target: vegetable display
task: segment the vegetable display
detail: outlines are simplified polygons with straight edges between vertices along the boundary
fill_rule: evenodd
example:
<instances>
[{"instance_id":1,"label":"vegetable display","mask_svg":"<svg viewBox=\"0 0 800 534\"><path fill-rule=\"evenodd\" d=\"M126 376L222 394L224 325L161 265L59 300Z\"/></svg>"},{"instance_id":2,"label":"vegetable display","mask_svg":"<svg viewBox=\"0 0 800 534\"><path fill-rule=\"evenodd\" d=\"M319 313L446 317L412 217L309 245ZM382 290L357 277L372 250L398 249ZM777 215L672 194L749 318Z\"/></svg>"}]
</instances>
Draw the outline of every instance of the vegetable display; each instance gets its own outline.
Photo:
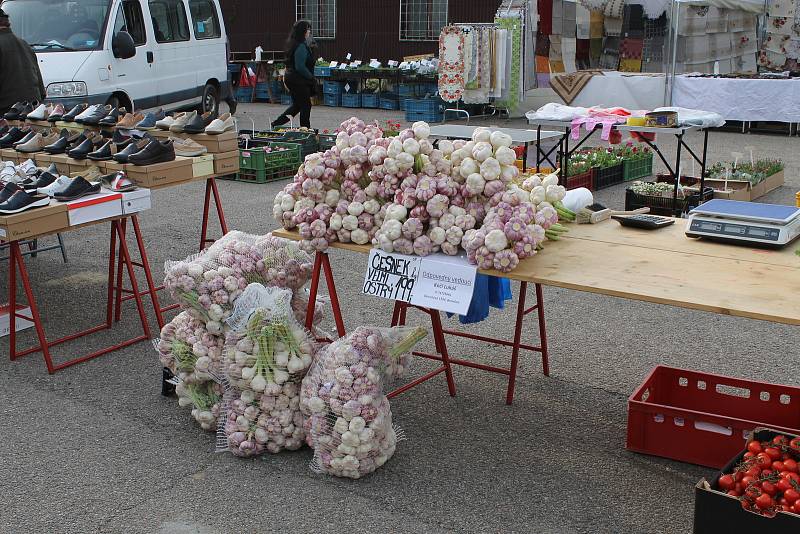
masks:
<instances>
[{"instance_id":1,"label":"vegetable display","mask_svg":"<svg viewBox=\"0 0 800 534\"><path fill-rule=\"evenodd\" d=\"M325 152L307 155L292 182L275 196L272 215L287 229L296 229L302 238L301 247L307 251L323 251L333 242L371 244L385 251L424 256L439 252L453 256L469 249L464 236L483 236L496 228L496 223L482 232L486 213L501 205L500 218L505 218L507 204L512 209L522 202L526 204L516 214L526 219L525 227L515 231L507 252L502 252L498 264L506 271L520 259L518 252L528 257L527 248L538 246L540 231L527 226L539 225L553 240L566 229L557 220L574 220L574 214L559 204L565 193L555 174L547 177L548 182L534 195L514 185L519 176L511 137L502 132L477 127L470 141L439 141L435 149L427 122L417 122L393 138L387 138L378 125L368 125L354 117L340 124L335 146ZM530 231L528 242L512 249ZM470 254L470 260L477 263L478 255ZM536 212L544 201L537 219Z\"/></svg>"},{"instance_id":2,"label":"vegetable display","mask_svg":"<svg viewBox=\"0 0 800 534\"><path fill-rule=\"evenodd\" d=\"M720 476L718 483L719 490L739 499L743 508L760 515L771 517L780 512L787 512L800 515L800 470L797 465L800 460L800 437L788 437L784 435L778 435L769 441L750 440L747 444L747 450L741 463L730 473Z\"/></svg>"},{"instance_id":3,"label":"vegetable display","mask_svg":"<svg viewBox=\"0 0 800 534\"><path fill-rule=\"evenodd\" d=\"M359 327L349 335L334 342L318 354L316 362L303 381L301 389L301 409L306 416L306 430L308 442L315 452L313 466L315 470L332 475L357 479L378 469L394 454L397 440L397 429L393 426L391 409L384 388L384 381L401 377L407 369L407 358L412 347L426 335L426 329L419 327L397 327L391 328Z\"/></svg>"}]
</instances>

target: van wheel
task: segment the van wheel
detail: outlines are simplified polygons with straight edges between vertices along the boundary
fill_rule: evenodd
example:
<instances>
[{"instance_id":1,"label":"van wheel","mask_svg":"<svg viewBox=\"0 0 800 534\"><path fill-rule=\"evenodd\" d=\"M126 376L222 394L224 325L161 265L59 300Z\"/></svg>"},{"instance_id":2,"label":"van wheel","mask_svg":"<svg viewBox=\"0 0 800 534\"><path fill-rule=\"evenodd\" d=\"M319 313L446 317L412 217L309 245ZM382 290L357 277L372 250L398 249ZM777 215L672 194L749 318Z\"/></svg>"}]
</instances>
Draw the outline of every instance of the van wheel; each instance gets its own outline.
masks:
<instances>
[{"instance_id":1,"label":"van wheel","mask_svg":"<svg viewBox=\"0 0 800 534\"><path fill-rule=\"evenodd\" d=\"M204 89L202 100L202 112L208 112L210 111L218 115L219 107L219 100L217 88L211 84L207 84Z\"/></svg>"}]
</instances>

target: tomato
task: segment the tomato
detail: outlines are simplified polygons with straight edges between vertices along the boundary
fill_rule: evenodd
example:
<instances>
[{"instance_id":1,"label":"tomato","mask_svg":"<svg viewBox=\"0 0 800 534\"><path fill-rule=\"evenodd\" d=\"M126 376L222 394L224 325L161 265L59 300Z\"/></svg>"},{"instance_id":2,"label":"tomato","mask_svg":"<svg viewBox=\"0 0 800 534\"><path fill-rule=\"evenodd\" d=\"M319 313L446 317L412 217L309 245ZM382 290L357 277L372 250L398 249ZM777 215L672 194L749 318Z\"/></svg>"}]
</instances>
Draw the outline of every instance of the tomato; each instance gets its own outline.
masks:
<instances>
[{"instance_id":1,"label":"tomato","mask_svg":"<svg viewBox=\"0 0 800 534\"><path fill-rule=\"evenodd\" d=\"M741 493L737 491L733 490L729 490L728 492L727 490L727 495L729 495L737 498L741 496Z\"/></svg>"},{"instance_id":2,"label":"tomato","mask_svg":"<svg viewBox=\"0 0 800 534\"><path fill-rule=\"evenodd\" d=\"M734 480L733 476L729 475L723 475L719 480L719 486L721 490L726 491L734 489L736 483Z\"/></svg>"},{"instance_id":3,"label":"tomato","mask_svg":"<svg viewBox=\"0 0 800 534\"><path fill-rule=\"evenodd\" d=\"M745 453L743 457L746 460L755 457L755 453L749 451Z\"/></svg>"},{"instance_id":4,"label":"tomato","mask_svg":"<svg viewBox=\"0 0 800 534\"><path fill-rule=\"evenodd\" d=\"M763 471L762 469L761 476L763 477L767 477L771 475L774 471L771 469L764 469Z\"/></svg>"},{"instance_id":5,"label":"tomato","mask_svg":"<svg viewBox=\"0 0 800 534\"><path fill-rule=\"evenodd\" d=\"M747 497L754 498L758 497L762 494L761 490L756 486L749 486L745 489L744 493Z\"/></svg>"},{"instance_id":6,"label":"tomato","mask_svg":"<svg viewBox=\"0 0 800 534\"><path fill-rule=\"evenodd\" d=\"M779 436L774 437L772 441L773 444L782 445L787 445L789 441L787 437L782 435L777 435Z\"/></svg>"},{"instance_id":7,"label":"tomato","mask_svg":"<svg viewBox=\"0 0 800 534\"><path fill-rule=\"evenodd\" d=\"M778 471L778 472L786 470L785 468L785 464L781 461L774 461L772 464L772 468L774 471Z\"/></svg>"},{"instance_id":8,"label":"tomato","mask_svg":"<svg viewBox=\"0 0 800 534\"><path fill-rule=\"evenodd\" d=\"M772 465L773 459L769 455L764 452L760 452L762 453L758 453L756 457L757 465L762 468L767 467Z\"/></svg>"},{"instance_id":9,"label":"tomato","mask_svg":"<svg viewBox=\"0 0 800 534\"><path fill-rule=\"evenodd\" d=\"M757 441L753 440L748 443L747 446L748 451L749 451L755 454L762 452L762 448L760 443Z\"/></svg>"},{"instance_id":10,"label":"tomato","mask_svg":"<svg viewBox=\"0 0 800 534\"><path fill-rule=\"evenodd\" d=\"M788 505L782 505L781 507L782 511L787 512L791 512L793 511L793 507Z\"/></svg>"},{"instance_id":11,"label":"tomato","mask_svg":"<svg viewBox=\"0 0 800 534\"><path fill-rule=\"evenodd\" d=\"M791 506L791 502L790 504L784 497L782 497L776 502L780 505L787 505Z\"/></svg>"},{"instance_id":12,"label":"tomato","mask_svg":"<svg viewBox=\"0 0 800 534\"><path fill-rule=\"evenodd\" d=\"M776 495L778 490L777 489L774 484L768 481L765 481L761 483L761 488L763 492L771 496L775 496Z\"/></svg>"},{"instance_id":13,"label":"tomato","mask_svg":"<svg viewBox=\"0 0 800 534\"><path fill-rule=\"evenodd\" d=\"M789 489L784 492L783 496L789 504L793 504L800 499L800 492L794 489Z\"/></svg>"},{"instance_id":14,"label":"tomato","mask_svg":"<svg viewBox=\"0 0 800 534\"><path fill-rule=\"evenodd\" d=\"M800 515L800 503L796 502L795 501L795 505L791 508L793 508L793 513Z\"/></svg>"},{"instance_id":15,"label":"tomato","mask_svg":"<svg viewBox=\"0 0 800 534\"><path fill-rule=\"evenodd\" d=\"M758 477L761 473L761 469L758 465L754 465L747 470L745 471L745 475L747 475L753 477Z\"/></svg>"},{"instance_id":16,"label":"tomato","mask_svg":"<svg viewBox=\"0 0 800 534\"><path fill-rule=\"evenodd\" d=\"M795 437L790 441L789 446L794 450L798 452L800 452L800 437Z\"/></svg>"},{"instance_id":17,"label":"tomato","mask_svg":"<svg viewBox=\"0 0 800 534\"><path fill-rule=\"evenodd\" d=\"M783 462L785 470L796 473L798 473L798 462L793 459L788 459Z\"/></svg>"},{"instance_id":18,"label":"tomato","mask_svg":"<svg viewBox=\"0 0 800 534\"><path fill-rule=\"evenodd\" d=\"M734 478L738 483L744 476L744 472L742 471L735 471L737 472L733 473Z\"/></svg>"},{"instance_id":19,"label":"tomato","mask_svg":"<svg viewBox=\"0 0 800 534\"><path fill-rule=\"evenodd\" d=\"M779 460L781 457L781 452L778 448L772 447L768 447L763 451L774 461Z\"/></svg>"},{"instance_id":20,"label":"tomato","mask_svg":"<svg viewBox=\"0 0 800 534\"><path fill-rule=\"evenodd\" d=\"M743 490L744 490L744 486L741 482L737 482L735 485L734 489L737 493L742 494Z\"/></svg>"},{"instance_id":21,"label":"tomato","mask_svg":"<svg viewBox=\"0 0 800 534\"><path fill-rule=\"evenodd\" d=\"M792 479L796 482L800 483L800 474L788 471L784 471L780 473L783 478L788 479L786 480Z\"/></svg>"},{"instance_id":22,"label":"tomato","mask_svg":"<svg viewBox=\"0 0 800 534\"><path fill-rule=\"evenodd\" d=\"M778 481L775 485L778 490L779 491L784 492L792 487L790 483L787 479L783 478L782 479Z\"/></svg>"},{"instance_id":23,"label":"tomato","mask_svg":"<svg viewBox=\"0 0 800 534\"><path fill-rule=\"evenodd\" d=\"M756 506L760 509L763 510L770 508L774 506L774 502L771 496L765 493L757 497L755 501Z\"/></svg>"},{"instance_id":24,"label":"tomato","mask_svg":"<svg viewBox=\"0 0 800 534\"><path fill-rule=\"evenodd\" d=\"M748 487L754 484L755 484L756 478L748 475L742 479L741 483L743 487Z\"/></svg>"}]
</instances>

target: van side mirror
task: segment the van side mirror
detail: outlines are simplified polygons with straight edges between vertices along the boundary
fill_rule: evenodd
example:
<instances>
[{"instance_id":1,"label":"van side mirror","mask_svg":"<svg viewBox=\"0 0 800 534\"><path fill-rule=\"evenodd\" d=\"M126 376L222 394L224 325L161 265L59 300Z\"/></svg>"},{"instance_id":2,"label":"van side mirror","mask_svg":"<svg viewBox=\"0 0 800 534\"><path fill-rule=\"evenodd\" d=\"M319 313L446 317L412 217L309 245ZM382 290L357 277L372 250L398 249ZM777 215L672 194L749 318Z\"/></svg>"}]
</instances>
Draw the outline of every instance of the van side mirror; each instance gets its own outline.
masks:
<instances>
[{"instance_id":1,"label":"van side mirror","mask_svg":"<svg viewBox=\"0 0 800 534\"><path fill-rule=\"evenodd\" d=\"M115 58L122 59L127 59L136 56L136 48L132 37L127 31L121 31L114 35L112 42L112 51Z\"/></svg>"}]
</instances>

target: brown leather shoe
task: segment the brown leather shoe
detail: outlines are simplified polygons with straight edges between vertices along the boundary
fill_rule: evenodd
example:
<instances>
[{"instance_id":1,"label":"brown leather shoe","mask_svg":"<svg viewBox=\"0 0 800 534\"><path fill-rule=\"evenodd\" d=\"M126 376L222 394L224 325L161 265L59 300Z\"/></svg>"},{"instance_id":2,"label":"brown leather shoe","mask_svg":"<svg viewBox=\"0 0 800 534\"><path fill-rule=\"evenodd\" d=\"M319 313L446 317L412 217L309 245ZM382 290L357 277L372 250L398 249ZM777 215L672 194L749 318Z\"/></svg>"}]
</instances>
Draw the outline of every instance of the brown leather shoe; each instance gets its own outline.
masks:
<instances>
[{"instance_id":1,"label":"brown leather shoe","mask_svg":"<svg viewBox=\"0 0 800 534\"><path fill-rule=\"evenodd\" d=\"M134 129L139 122L145 118L141 113L127 113L116 124L116 128L126 130Z\"/></svg>"}]
</instances>

